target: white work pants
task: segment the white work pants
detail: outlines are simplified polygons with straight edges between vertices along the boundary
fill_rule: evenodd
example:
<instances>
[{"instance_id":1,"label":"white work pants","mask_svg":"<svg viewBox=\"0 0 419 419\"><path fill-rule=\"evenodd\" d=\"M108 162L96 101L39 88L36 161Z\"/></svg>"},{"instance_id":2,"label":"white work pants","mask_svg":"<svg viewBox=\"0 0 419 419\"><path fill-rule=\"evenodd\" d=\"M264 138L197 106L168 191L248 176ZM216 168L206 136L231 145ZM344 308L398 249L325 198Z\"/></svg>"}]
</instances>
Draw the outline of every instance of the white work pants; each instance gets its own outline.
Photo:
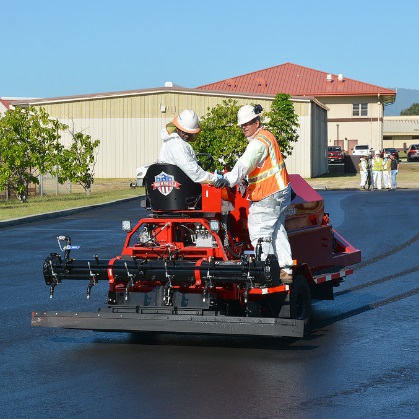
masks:
<instances>
[{"instance_id":1,"label":"white work pants","mask_svg":"<svg viewBox=\"0 0 419 419\"><path fill-rule=\"evenodd\" d=\"M289 184L288 187L259 201L251 203L249 210L248 225L250 238L253 246L256 249L258 238L270 238L273 242L262 242L262 258L264 259L269 254L275 254L278 260L280 267L288 271L293 264L290 245L285 227L285 218L291 199L291 188Z\"/></svg>"},{"instance_id":2,"label":"white work pants","mask_svg":"<svg viewBox=\"0 0 419 419\"><path fill-rule=\"evenodd\" d=\"M375 189L382 189L382 182L383 172L381 171L374 171L372 172L373 176L373 184Z\"/></svg>"},{"instance_id":3,"label":"white work pants","mask_svg":"<svg viewBox=\"0 0 419 419\"><path fill-rule=\"evenodd\" d=\"M383 178L384 188L390 189L392 187L391 176L391 172L389 171L383 171Z\"/></svg>"},{"instance_id":4,"label":"white work pants","mask_svg":"<svg viewBox=\"0 0 419 419\"><path fill-rule=\"evenodd\" d=\"M361 188L365 188L367 181L368 172L366 171L361 171L360 174L361 178L360 185Z\"/></svg>"}]
</instances>

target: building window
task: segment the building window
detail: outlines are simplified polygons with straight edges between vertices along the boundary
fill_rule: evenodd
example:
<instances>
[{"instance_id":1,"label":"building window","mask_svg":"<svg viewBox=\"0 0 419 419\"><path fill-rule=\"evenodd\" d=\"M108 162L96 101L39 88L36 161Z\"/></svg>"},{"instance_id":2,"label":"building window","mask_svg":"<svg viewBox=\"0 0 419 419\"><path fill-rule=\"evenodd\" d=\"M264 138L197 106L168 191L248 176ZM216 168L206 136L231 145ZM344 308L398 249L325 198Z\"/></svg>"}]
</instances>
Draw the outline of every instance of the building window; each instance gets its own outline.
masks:
<instances>
[{"instance_id":1,"label":"building window","mask_svg":"<svg viewBox=\"0 0 419 419\"><path fill-rule=\"evenodd\" d=\"M368 104L366 103L354 103L353 106L353 116L368 116Z\"/></svg>"}]
</instances>

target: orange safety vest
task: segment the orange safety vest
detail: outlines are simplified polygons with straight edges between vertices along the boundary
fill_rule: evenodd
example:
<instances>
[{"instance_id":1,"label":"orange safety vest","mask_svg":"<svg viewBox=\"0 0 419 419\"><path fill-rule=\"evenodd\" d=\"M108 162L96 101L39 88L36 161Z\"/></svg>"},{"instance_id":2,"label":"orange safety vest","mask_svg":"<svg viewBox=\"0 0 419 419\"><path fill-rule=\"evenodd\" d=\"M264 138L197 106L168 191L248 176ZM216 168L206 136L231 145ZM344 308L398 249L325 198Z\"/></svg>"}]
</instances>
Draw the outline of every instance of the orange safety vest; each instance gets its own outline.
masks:
<instances>
[{"instance_id":1,"label":"orange safety vest","mask_svg":"<svg viewBox=\"0 0 419 419\"><path fill-rule=\"evenodd\" d=\"M273 134L266 130L261 129L252 141L260 141L268 148L268 155L261 167L257 167L250 172L248 176L248 180L249 184L248 188L249 194L249 199L252 201L258 201L272 194L285 188L289 183L289 179L284 160L278 144Z\"/></svg>"}]
</instances>

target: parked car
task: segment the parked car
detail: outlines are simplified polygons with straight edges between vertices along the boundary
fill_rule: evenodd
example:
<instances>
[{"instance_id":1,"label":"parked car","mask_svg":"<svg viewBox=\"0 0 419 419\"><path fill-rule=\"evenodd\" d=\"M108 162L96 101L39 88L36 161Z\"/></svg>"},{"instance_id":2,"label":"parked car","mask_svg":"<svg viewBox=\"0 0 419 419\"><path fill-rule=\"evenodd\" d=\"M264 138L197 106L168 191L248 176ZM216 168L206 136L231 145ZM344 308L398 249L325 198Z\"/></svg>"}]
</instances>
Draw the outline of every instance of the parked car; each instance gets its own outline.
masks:
<instances>
[{"instance_id":1,"label":"parked car","mask_svg":"<svg viewBox=\"0 0 419 419\"><path fill-rule=\"evenodd\" d=\"M370 154L370 147L367 145L355 145L353 149L352 150L352 154L355 155L364 155L366 156Z\"/></svg>"},{"instance_id":2,"label":"parked car","mask_svg":"<svg viewBox=\"0 0 419 419\"><path fill-rule=\"evenodd\" d=\"M389 157L391 153L392 154L399 160L399 154L397 149L395 148L389 147L382 149L382 153L385 157Z\"/></svg>"},{"instance_id":3,"label":"parked car","mask_svg":"<svg viewBox=\"0 0 419 419\"><path fill-rule=\"evenodd\" d=\"M145 165L141 166L136 169L136 186L138 187L145 186L144 179L146 175L148 169L151 164L152 163Z\"/></svg>"},{"instance_id":4,"label":"parked car","mask_svg":"<svg viewBox=\"0 0 419 419\"><path fill-rule=\"evenodd\" d=\"M341 146L329 146L328 149L328 163L343 163L344 161L344 157L345 155L341 148Z\"/></svg>"},{"instance_id":5,"label":"parked car","mask_svg":"<svg viewBox=\"0 0 419 419\"><path fill-rule=\"evenodd\" d=\"M406 154L407 156L407 161L410 162L415 160L419 160L419 144L411 144Z\"/></svg>"}]
</instances>

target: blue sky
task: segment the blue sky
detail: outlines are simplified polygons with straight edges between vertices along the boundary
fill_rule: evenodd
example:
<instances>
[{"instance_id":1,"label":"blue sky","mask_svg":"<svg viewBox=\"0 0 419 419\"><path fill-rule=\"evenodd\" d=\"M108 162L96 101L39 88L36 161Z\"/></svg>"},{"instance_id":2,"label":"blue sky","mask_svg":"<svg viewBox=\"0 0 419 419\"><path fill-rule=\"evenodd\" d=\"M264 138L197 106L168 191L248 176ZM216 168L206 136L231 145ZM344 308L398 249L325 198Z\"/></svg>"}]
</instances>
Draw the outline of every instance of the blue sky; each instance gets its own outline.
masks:
<instances>
[{"instance_id":1,"label":"blue sky","mask_svg":"<svg viewBox=\"0 0 419 419\"><path fill-rule=\"evenodd\" d=\"M418 17L419 4L418 0L359 0L345 1L299 0L234 0L191 1L109 0L0 0L1 45L0 50L0 97L52 97L158 87L169 81L181 86L190 88L289 62L384 87L419 89Z\"/></svg>"}]
</instances>

